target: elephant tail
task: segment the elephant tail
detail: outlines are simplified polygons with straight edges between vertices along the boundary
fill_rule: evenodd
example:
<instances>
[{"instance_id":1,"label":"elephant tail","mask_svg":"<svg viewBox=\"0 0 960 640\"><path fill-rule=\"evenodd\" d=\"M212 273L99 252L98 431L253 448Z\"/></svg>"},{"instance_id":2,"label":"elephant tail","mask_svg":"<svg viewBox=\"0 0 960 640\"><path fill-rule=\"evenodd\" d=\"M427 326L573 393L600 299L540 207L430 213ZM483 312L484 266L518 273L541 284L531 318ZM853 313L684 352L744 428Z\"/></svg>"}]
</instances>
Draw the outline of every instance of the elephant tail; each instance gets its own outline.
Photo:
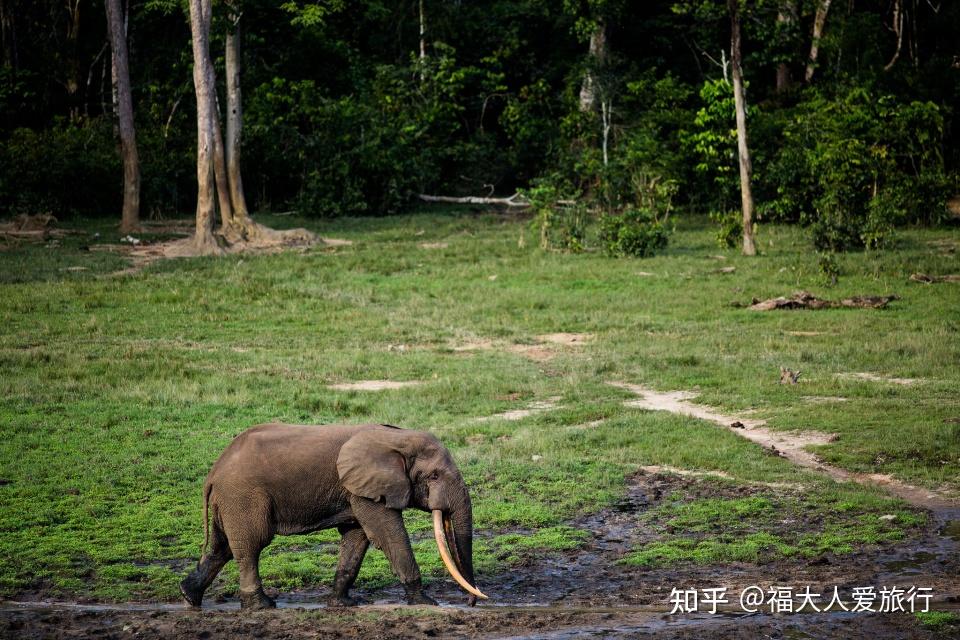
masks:
<instances>
[{"instance_id":1,"label":"elephant tail","mask_svg":"<svg viewBox=\"0 0 960 640\"><path fill-rule=\"evenodd\" d=\"M209 483L204 486L204 504L203 513L204 535L203 543L201 551L201 556L206 553L209 537L209 522L208 518L209 504L209 500L212 490L212 484Z\"/></svg>"}]
</instances>

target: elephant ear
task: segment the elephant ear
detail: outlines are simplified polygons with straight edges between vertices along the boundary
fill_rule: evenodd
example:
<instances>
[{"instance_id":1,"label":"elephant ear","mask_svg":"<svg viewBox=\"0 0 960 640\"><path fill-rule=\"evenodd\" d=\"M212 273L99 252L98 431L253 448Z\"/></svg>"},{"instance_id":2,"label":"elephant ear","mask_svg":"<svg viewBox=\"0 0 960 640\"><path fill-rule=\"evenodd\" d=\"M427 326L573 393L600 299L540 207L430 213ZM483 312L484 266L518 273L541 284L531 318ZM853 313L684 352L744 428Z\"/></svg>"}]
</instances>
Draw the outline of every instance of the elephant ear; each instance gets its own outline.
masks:
<instances>
[{"instance_id":1,"label":"elephant ear","mask_svg":"<svg viewBox=\"0 0 960 640\"><path fill-rule=\"evenodd\" d=\"M383 499L387 507L401 509L408 506L412 491L411 484L407 474L407 459L410 454L407 434L412 432L379 426L357 433L342 446L337 461L337 470L344 487L353 494L377 501Z\"/></svg>"}]
</instances>

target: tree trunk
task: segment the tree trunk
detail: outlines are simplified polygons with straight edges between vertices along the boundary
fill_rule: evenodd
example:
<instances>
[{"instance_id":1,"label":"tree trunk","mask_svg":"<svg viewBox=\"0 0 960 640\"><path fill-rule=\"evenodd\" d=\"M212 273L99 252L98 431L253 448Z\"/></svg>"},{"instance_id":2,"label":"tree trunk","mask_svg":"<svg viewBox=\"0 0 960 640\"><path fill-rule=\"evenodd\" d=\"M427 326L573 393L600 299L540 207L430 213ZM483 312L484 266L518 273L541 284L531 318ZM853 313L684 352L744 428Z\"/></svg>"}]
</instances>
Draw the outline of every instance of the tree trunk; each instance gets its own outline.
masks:
<instances>
[{"instance_id":1,"label":"tree trunk","mask_svg":"<svg viewBox=\"0 0 960 640\"><path fill-rule=\"evenodd\" d=\"M136 141L129 71L126 30L122 16L121 0L106 0L106 12L111 45L114 75L114 83L117 89L117 100L120 142L124 176L123 187L123 204L120 231L125 234L138 230L139 224L140 177L138 153Z\"/></svg>"},{"instance_id":2,"label":"tree trunk","mask_svg":"<svg viewBox=\"0 0 960 640\"><path fill-rule=\"evenodd\" d=\"M888 71L894 66L900 55L902 47L905 15L905 11L903 9L901 0L894 0L893 8L892 29L897 38L895 51L891 59L884 67L884 72Z\"/></svg>"},{"instance_id":3,"label":"tree trunk","mask_svg":"<svg viewBox=\"0 0 960 640\"><path fill-rule=\"evenodd\" d=\"M746 103L741 64L741 37L739 4L740 0L728 0L731 24L731 63L735 103L739 164L741 189L743 233L743 255L752 256L756 254L753 232L754 204L751 186L751 177L752 169L749 151L746 121Z\"/></svg>"},{"instance_id":4,"label":"tree trunk","mask_svg":"<svg viewBox=\"0 0 960 640\"><path fill-rule=\"evenodd\" d=\"M242 108L240 78L240 17L237 13L232 19L233 29L226 34L225 55L227 103L226 142L225 149L230 196L233 209L234 223L248 226L249 216L242 182L241 165Z\"/></svg>"},{"instance_id":5,"label":"tree trunk","mask_svg":"<svg viewBox=\"0 0 960 640\"><path fill-rule=\"evenodd\" d=\"M819 47L824 28L831 2L831 0L820 0L815 16L813 28L813 34L808 61L805 74L805 82L810 83L815 72L819 51Z\"/></svg>"},{"instance_id":6,"label":"tree trunk","mask_svg":"<svg viewBox=\"0 0 960 640\"><path fill-rule=\"evenodd\" d=\"M10 68L15 72L18 70L18 54L16 38L16 27L13 3L9 0L0 0L0 38L2 38L4 61L4 65Z\"/></svg>"},{"instance_id":7,"label":"tree trunk","mask_svg":"<svg viewBox=\"0 0 960 640\"><path fill-rule=\"evenodd\" d=\"M588 58L588 67L583 79L579 96L580 112L592 112L596 101L596 88L595 67L605 60L607 52L606 26L602 20L598 20L590 38Z\"/></svg>"},{"instance_id":8,"label":"tree trunk","mask_svg":"<svg viewBox=\"0 0 960 640\"><path fill-rule=\"evenodd\" d=\"M215 212L215 188L213 155L214 149L213 116L215 108L214 102L215 98L214 87L210 80L213 76L212 65L209 56L209 39L211 0L189 0L189 6L194 64L193 75L197 104L197 128L198 132L197 153L197 169L198 193L196 215L196 228L194 242L199 253L219 253L219 247L213 234L213 227Z\"/></svg>"},{"instance_id":9,"label":"tree trunk","mask_svg":"<svg viewBox=\"0 0 960 640\"><path fill-rule=\"evenodd\" d=\"M81 67L79 58L80 4L80 0L67 0L66 6L69 16L67 24L65 65L66 77L64 84L66 89L71 120L78 120L80 112L79 96Z\"/></svg>"},{"instance_id":10,"label":"tree trunk","mask_svg":"<svg viewBox=\"0 0 960 640\"><path fill-rule=\"evenodd\" d=\"M778 11L777 21L781 31L781 42L785 44L789 42L788 33L797 20L797 11L796 0L783 0ZM792 83L789 62L783 61L778 64L776 74L776 92L781 93L787 90Z\"/></svg>"},{"instance_id":11,"label":"tree trunk","mask_svg":"<svg viewBox=\"0 0 960 640\"><path fill-rule=\"evenodd\" d=\"M424 0L419 0L419 59L422 66L426 60L426 24Z\"/></svg>"}]
</instances>

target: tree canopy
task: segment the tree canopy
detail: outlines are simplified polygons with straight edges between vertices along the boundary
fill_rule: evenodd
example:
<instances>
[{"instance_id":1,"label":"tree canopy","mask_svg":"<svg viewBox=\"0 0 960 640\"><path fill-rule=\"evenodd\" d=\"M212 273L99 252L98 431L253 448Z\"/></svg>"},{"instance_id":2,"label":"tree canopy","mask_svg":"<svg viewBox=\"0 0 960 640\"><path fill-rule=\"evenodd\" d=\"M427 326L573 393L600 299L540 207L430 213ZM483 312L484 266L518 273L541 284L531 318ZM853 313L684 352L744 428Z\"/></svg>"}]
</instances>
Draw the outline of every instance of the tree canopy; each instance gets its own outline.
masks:
<instances>
[{"instance_id":1,"label":"tree canopy","mask_svg":"<svg viewBox=\"0 0 960 640\"><path fill-rule=\"evenodd\" d=\"M636 2L613 0L312 0L218 2L214 4L210 40L221 121L226 122L225 46L236 16L242 16L243 182L250 211L294 209L313 216L387 214L407 208L421 194L508 196L521 189L594 204L610 214L652 216L665 207L712 213L726 238L736 238L740 200L730 60L730 6L738 8L742 24L742 59L758 219L809 224L817 247L835 249L881 245L898 223L938 223L946 214L945 200L956 193L960 155L956 107L960 102L960 4L919 0L863 0L833 5L827 0L699 0ZM119 216L122 181L104 0L0 0L3 46L0 74L0 213L42 212ZM142 216L193 211L196 205L196 103L193 96L191 38L187 3L174 0L127 0L126 23L132 96L140 161Z\"/></svg>"}]
</instances>

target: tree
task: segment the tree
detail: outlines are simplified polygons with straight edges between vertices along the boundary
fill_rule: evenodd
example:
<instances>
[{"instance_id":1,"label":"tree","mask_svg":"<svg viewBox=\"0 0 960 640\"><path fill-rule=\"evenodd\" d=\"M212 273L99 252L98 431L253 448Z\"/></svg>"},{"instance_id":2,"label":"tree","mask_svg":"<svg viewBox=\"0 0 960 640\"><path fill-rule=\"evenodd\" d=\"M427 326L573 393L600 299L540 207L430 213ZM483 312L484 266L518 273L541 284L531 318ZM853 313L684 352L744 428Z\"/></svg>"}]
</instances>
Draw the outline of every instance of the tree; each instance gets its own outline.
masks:
<instances>
[{"instance_id":1,"label":"tree","mask_svg":"<svg viewBox=\"0 0 960 640\"><path fill-rule=\"evenodd\" d=\"M106 0L105 4L112 55L113 80L117 98L117 115L119 123L120 149L123 168L123 203L120 229L122 233L129 233L137 230L139 226L140 184L140 173L133 112L128 59L126 27L121 6L121 0Z\"/></svg>"},{"instance_id":2,"label":"tree","mask_svg":"<svg viewBox=\"0 0 960 640\"><path fill-rule=\"evenodd\" d=\"M751 185L752 168L749 149L746 121L746 107L745 92L742 69L740 0L728 0L728 10L730 15L731 33L731 66L735 103L742 209L743 245L742 250L744 255L752 256L756 254L753 232L754 204Z\"/></svg>"},{"instance_id":3,"label":"tree","mask_svg":"<svg viewBox=\"0 0 960 640\"><path fill-rule=\"evenodd\" d=\"M790 32L798 20L797 9L797 0L781 0L778 11L777 18L777 22L779 30L780 40L787 40ZM790 66L786 60L781 60L778 64L776 74L776 92L781 93L790 87L791 81Z\"/></svg>"},{"instance_id":4,"label":"tree","mask_svg":"<svg viewBox=\"0 0 960 640\"><path fill-rule=\"evenodd\" d=\"M209 56L209 38L212 9L212 0L189 0L189 7L194 65L193 76L197 106L197 174L198 190L194 248L199 254L218 253L222 250L213 233L217 192L214 168L215 140L215 86L213 66Z\"/></svg>"},{"instance_id":5,"label":"tree","mask_svg":"<svg viewBox=\"0 0 960 640\"><path fill-rule=\"evenodd\" d=\"M805 81L810 84L816 68L820 43L822 36L831 2L831 0L819 0L814 20L812 39L808 60L805 73Z\"/></svg>"}]
</instances>

